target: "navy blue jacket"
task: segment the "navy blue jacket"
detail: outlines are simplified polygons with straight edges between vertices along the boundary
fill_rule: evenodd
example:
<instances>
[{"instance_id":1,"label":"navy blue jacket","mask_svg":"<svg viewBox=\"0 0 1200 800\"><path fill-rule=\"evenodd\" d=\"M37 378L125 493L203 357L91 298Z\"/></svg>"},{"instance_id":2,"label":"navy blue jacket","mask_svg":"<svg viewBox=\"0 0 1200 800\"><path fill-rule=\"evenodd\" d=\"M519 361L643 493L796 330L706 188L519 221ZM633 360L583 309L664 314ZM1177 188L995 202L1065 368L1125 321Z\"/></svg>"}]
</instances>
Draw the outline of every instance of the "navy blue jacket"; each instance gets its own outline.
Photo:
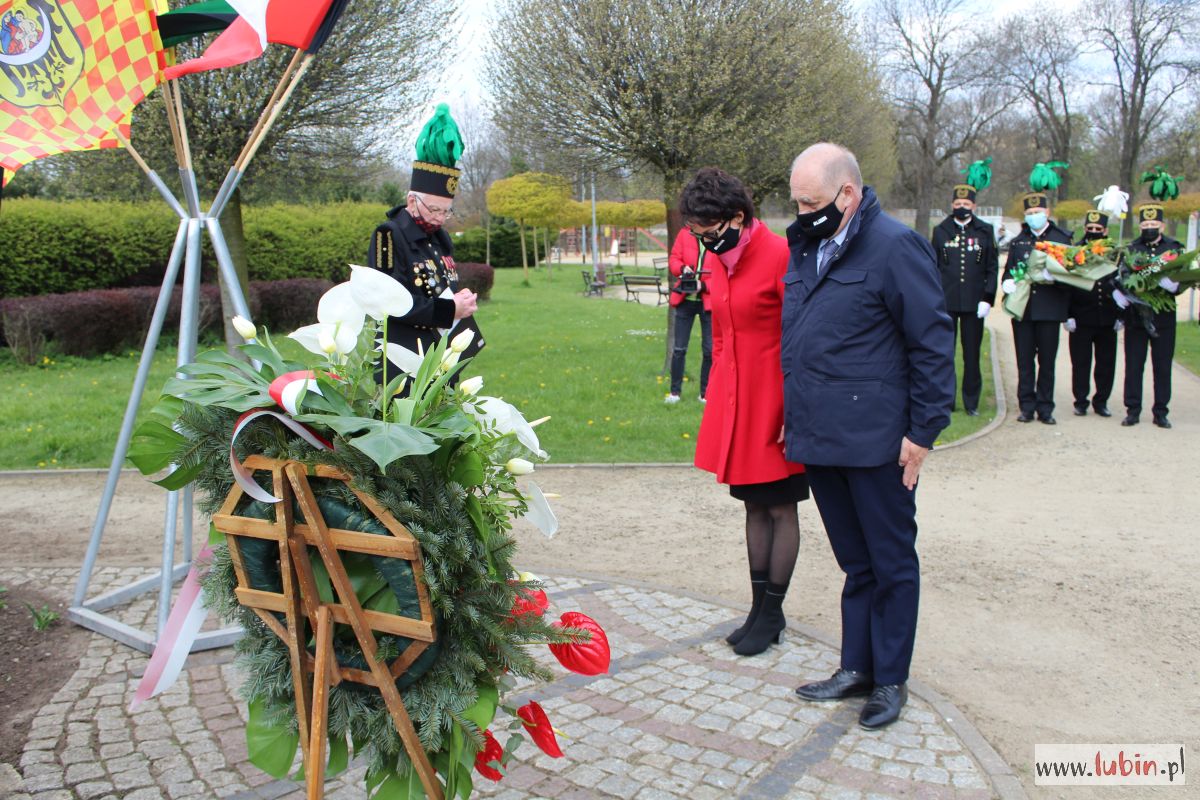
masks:
<instances>
[{"instance_id":1,"label":"navy blue jacket","mask_svg":"<svg viewBox=\"0 0 1200 800\"><path fill-rule=\"evenodd\" d=\"M874 192L868 186L842 247L816 276L816 251L820 242L802 236L794 223L786 232L792 257L786 274L782 321L782 366L784 374L786 453L789 461L826 466L873 467L896 462L904 436L928 449L947 424L955 393L954 334L931 245L914 231L882 212Z\"/></svg>"}]
</instances>

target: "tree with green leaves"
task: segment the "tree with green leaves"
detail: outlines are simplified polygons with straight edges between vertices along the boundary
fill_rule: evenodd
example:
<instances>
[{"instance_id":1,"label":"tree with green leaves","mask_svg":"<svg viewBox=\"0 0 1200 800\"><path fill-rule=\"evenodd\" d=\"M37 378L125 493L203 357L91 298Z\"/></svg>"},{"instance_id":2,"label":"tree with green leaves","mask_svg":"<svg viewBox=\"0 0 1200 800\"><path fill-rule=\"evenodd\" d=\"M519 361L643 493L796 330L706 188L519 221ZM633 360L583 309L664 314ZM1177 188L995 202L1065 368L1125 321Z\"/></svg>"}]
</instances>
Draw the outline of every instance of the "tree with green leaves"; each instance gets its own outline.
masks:
<instances>
[{"instance_id":1,"label":"tree with green leaves","mask_svg":"<svg viewBox=\"0 0 1200 800\"><path fill-rule=\"evenodd\" d=\"M584 168L650 169L659 176L671 237L679 229L678 192L698 167L716 163L741 177L760 197L786 188L790 162L809 142L831 137L862 153L881 153L881 171L891 169L888 116L873 72L854 41L854 24L832 0L509 0L499 10L489 61L489 80L501 112L529 146L570 159Z\"/></svg>"},{"instance_id":2,"label":"tree with green leaves","mask_svg":"<svg viewBox=\"0 0 1200 800\"><path fill-rule=\"evenodd\" d=\"M494 182L486 193L488 209L491 213L511 218L517 222L521 238L522 264L525 283L529 282L529 264L527 252L525 230L527 226L535 227L551 225L563 206L571 201L569 184L564 178L544 173L526 172ZM534 243L536 264L536 237Z\"/></svg>"}]
</instances>

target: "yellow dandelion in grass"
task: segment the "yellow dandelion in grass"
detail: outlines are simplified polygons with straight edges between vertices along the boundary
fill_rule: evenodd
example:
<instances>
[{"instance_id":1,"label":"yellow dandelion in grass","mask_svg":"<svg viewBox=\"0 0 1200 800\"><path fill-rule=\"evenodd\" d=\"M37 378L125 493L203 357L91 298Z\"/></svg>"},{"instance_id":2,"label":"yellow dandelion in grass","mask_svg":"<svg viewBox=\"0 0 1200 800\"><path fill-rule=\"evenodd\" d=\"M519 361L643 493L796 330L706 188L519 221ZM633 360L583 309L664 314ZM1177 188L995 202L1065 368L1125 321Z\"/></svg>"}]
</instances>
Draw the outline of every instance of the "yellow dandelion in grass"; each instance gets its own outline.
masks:
<instances>
[{"instance_id":1,"label":"yellow dandelion in grass","mask_svg":"<svg viewBox=\"0 0 1200 800\"><path fill-rule=\"evenodd\" d=\"M683 382L690 382L690 381L689 377L685 375L683 378Z\"/></svg>"},{"instance_id":2,"label":"yellow dandelion in grass","mask_svg":"<svg viewBox=\"0 0 1200 800\"><path fill-rule=\"evenodd\" d=\"M603 441L607 443L612 441L612 437L610 436L603 436Z\"/></svg>"},{"instance_id":3,"label":"yellow dandelion in grass","mask_svg":"<svg viewBox=\"0 0 1200 800\"><path fill-rule=\"evenodd\" d=\"M47 356L43 356L42 364L45 365L50 364L51 362L50 358Z\"/></svg>"},{"instance_id":4,"label":"yellow dandelion in grass","mask_svg":"<svg viewBox=\"0 0 1200 800\"><path fill-rule=\"evenodd\" d=\"M32 427L28 427L24 430L28 433L32 433L33 429Z\"/></svg>"},{"instance_id":5,"label":"yellow dandelion in grass","mask_svg":"<svg viewBox=\"0 0 1200 800\"><path fill-rule=\"evenodd\" d=\"M656 383L660 384L663 383L664 379L662 375L658 375L657 377L656 375Z\"/></svg>"},{"instance_id":6,"label":"yellow dandelion in grass","mask_svg":"<svg viewBox=\"0 0 1200 800\"><path fill-rule=\"evenodd\" d=\"M498 376L502 379L507 377L508 376L504 373L502 373Z\"/></svg>"},{"instance_id":7,"label":"yellow dandelion in grass","mask_svg":"<svg viewBox=\"0 0 1200 800\"><path fill-rule=\"evenodd\" d=\"M98 381L96 380L92 380L91 383L94 386L98 385Z\"/></svg>"},{"instance_id":8,"label":"yellow dandelion in grass","mask_svg":"<svg viewBox=\"0 0 1200 800\"><path fill-rule=\"evenodd\" d=\"M685 432L680 436L684 439L689 439L691 438L689 433Z\"/></svg>"},{"instance_id":9,"label":"yellow dandelion in grass","mask_svg":"<svg viewBox=\"0 0 1200 800\"><path fill-rule=\"evenodd\" d=\"M589 426L594 424L594 420L590 419L588 419L586 424L589 425Z\"/></svg>"},{"instance_id":10,"label":"yellow dandelion in grass","mask_svg":"<svg viewBox=\"0 0 1200 800\"><path fill-rule=\"evenodd\" d=\"M58 462L56 458L52 458L51 461L52 464L57 464Z\"/></svg>"},{"instance_id":11,"label":"yellow dandelion in grass","mask_svg":"<svg viewBox=\"0 0 1200 800\"><path fill-rule=\"evenodd\" d=\"M43 468L47 465L45 461L39 461L37 465L39 468Z\"/></svg>"},{"instance_id":12,"label":"yellow dandelion in grass","mask_svg":"<svg viewBox=\"0 0 1200 800\"><path fill-rule=\"evenodd\" d=\"M543 388L542 389L546 388L546 384L543 382L539 382L539 388Z\"/></svg>"},{"instance_id":13,"label":"yellow dandelion in grass","mask_svg":"<svg viewBox=\"0 0 1200 800\"><path fill-rule=\"evenodd\" d=\"M611 417L609 416L605 416L604 419L605 422L607 422L611 421Z\"/></svg>"}]
</instances>

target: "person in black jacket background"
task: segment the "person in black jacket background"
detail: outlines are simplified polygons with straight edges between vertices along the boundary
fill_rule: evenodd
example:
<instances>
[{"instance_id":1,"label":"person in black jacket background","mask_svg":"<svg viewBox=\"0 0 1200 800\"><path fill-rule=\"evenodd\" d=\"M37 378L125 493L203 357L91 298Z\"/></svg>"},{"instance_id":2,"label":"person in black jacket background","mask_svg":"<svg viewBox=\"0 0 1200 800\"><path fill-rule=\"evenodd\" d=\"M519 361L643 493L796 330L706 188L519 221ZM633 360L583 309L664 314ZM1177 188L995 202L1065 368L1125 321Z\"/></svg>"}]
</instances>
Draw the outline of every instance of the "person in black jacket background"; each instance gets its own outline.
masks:
<instances>
[{"instance_id":1,"label":"person in black jacket background","mask_svg":"<svg viewBox=\"0 0 1200 800\"><path fill-rule=\"evenodd\" d=\"M999 264L994 228L975 216L977 190L975 186L965 182L954 187L950 214L933 231L932 244L938 260L938 268L945 297L946 309L955 324L957 337L961 336L963 355L962 400L966 414L977 416L982 384L980 353L985 319L996 299Z\"/></svg>"},{"instance_id":2,"label":"person in black jacket background","mask_svg":"<svg viewBox=\"0 0 1200 800\"><path fill-rule=\"evenodd\" d=\"M1111 276L1096 282L1090 291L1070 288L1070 316L1064 326L1069 334L1069 349L1072 366L1072 386L1075 416L1087 415L1092 378L1093 353L1095 362L1094 377L1095 391L1091 396L1090 403L1096 414L1102 417L1112 416L1107 406L1114 383L1117 345L1117 330L1121 328L1119 310L1112 296L1114 284ZM1078 244L1082 245L1095 241L1107 239L1109 216L1098 210L1089 210L1085 216L1085 232Z\"/></svg>"},{"instance_id":3,"label":"person in black jacket background","mask_svg":"<svg viewBox=\"0 0 1200 800\"><path fill-rule=\"evenodd\" d=\"M1168 416L1168 406L1171 396L1171 374L1176 338L1176 310L1154 312L1146 318L1136 306L1126 310L1126 325L1124 341L1125 367L1124 399L1127 414L1121 425L1128 427L1139 423L1142 406L1144 368L1148 347L1152 364L1154 399L1152 410L1154 424L1161 428L1172 428ZM1184 248L1180 242L1164 235L1164 208L1157 204L1148 204L1138 207L1137 214L1142 235L1128 246L1129 252L1157 256L1172 252L1181 252ZM1162 289L1177 295L1181 289L1178 284L1164 277L1160 283Z\"/></svg>"},{"instance_id":4,"label":"person in black jacket background","mask_svg":"<svg viewBox=\"0 0 1200 800\"><path fill-rule=\"evenodd\" d=\"M1045 424L1054 425L1054 399L1055 365L1059 341L1059 326L1069 318L1070 295L1066 287L1054 284L1040 284L1034 283L1023 319L1012 321L1018 372L1019 422L1029 423L1036 417ZM1049 220L1049 201L1046 192L1034 191L1023 196L1024 216L1021 231L1011 242L1004 274L1005 282L1011 281L1013 268L1026 261L1039 241L1071 245L1071 234Z\"/></svg>"}]
</instances>

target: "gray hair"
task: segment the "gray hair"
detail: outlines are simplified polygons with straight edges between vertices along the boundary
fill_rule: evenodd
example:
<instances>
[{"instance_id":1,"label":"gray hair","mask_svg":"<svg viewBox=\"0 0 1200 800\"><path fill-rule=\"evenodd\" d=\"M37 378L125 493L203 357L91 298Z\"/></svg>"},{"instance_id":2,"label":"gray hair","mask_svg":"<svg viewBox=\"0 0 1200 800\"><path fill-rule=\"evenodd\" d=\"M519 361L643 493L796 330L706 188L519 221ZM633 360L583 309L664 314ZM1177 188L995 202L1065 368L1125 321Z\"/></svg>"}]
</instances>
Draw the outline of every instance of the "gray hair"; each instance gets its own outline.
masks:
<instances>
[{"instance_id":1,"label":"gray hair","mask_svg":"<svg viewBox=\"0 0 1200 800\"><path fill-rule=\"evenodd\" d=\"M826 186L832 189L849 181L861 192L864 185L856 157L850 150L838 144L827 142L819 142L808 147L796 157L792 165L792 172L804 161L810 158L816 158L823 169L823 176Z\"/></svg>"}]
</instances>

